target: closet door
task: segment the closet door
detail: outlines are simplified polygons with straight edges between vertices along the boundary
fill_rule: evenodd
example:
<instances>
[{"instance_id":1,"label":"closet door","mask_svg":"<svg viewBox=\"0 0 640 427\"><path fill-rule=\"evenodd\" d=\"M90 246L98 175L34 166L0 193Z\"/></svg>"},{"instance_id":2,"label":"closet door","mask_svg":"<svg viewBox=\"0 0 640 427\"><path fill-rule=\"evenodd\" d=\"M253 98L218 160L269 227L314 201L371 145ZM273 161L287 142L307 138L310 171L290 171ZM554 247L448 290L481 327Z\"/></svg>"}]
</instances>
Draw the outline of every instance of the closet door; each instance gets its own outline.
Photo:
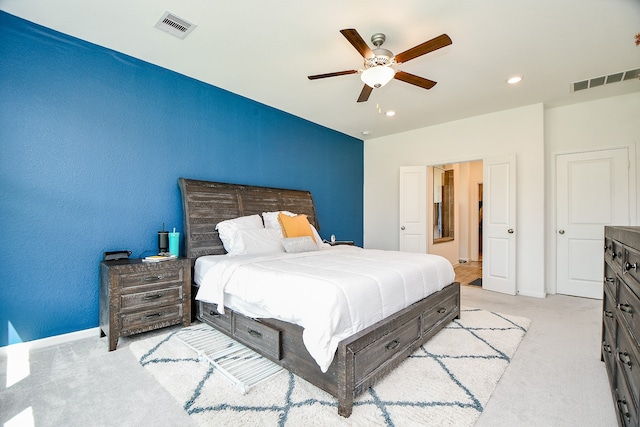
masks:
<instances>
[{"instance_id":1,"label":"closet door","mask_svg":"<svg viewBox=\"0 0 640 427\"><path fill-rule=\"evenodd\" d=\"M627 148L616 149L558 155L556 159L556 199L557 212L556 216L557 274L557 293L592 298L603 299L603 265L601 261L604 242L604 225L630 225L629 188L629 157Z\"/></svg>"}]
</instances>

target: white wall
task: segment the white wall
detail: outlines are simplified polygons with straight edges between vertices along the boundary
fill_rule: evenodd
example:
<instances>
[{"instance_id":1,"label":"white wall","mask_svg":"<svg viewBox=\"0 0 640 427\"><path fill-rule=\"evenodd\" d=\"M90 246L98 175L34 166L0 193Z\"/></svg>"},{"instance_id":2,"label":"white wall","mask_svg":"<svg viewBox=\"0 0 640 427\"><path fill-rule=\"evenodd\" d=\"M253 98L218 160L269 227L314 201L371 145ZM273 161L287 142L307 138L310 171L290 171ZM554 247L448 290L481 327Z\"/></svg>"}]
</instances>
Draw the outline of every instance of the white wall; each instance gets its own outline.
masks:
<instances>
[{"instance_id":1,"label":"white wall","mask_svg":"<svg viewBox=\"0 0 640 427\"><path fill-rule=\"evenodd\" d=\"M364 247L398 250L399 245L398 214L399 166L430 165L476 160L504 153L515 153L517 168L517 246L516 270L517 289L520 294L541 297L545 296L544 217L544 113L542 103L529 106L447 123L366 141L364 149Z\"/></svg>"},{"instance_id":2,"label":"white wall","mask_svg":"<svg viewBox=\"0 0 640 427\"><path fill-rule=\"evenodd\" d=\"M547 230L546 256L547 270L547 290L551 293L556 293L556 241L555 212L556 208L555 193L555 158L557 154L594 150L606 148L630 147L632 156L636 155L631 160L632 165L630 181L632 211L630 221L632 226L640 224L637 206L637 192L640 187L639 176L636 172L640 159L636 145L640 140L640 92L632 94L549 109L545 113L545 162L547 166L545 189L547 204L545 219L548 225Z\"/></svg>"},{"instance_id":3,"label":"white wall","mask_svg":"<svg viewBox=\"0 0 640 427\"><path fill-rule=\"evenodd\" d=\"M555 293L555 154L627 146L632 149L636 165L640 165L640 150L634 148L640 140L640 93L626 95L545 110L540 104L475 117L366 141L364 153L365 184L364 199L364 245L371 248L398 249L398 178L400 166L425 164L430 165L482 159L492 155L511 152L516 154L517 170L517 289L519 294L543 297L547 292ZM631 183L633 208L632 225L640 225L640 216L637 206L640 177L634 170Z\"/></svg>"}]
</instances>

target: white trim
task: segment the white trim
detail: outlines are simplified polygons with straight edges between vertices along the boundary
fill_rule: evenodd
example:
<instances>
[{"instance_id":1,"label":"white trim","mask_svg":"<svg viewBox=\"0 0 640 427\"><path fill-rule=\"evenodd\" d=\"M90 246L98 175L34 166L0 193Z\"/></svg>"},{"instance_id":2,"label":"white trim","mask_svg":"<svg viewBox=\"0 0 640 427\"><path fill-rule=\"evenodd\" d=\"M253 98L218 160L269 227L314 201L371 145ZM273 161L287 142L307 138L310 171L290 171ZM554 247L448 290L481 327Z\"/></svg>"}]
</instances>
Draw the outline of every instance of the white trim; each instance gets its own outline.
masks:
<instances>
[{"instance_id":1,"label":"white trim","mask_svg":"<svg viewBox=\"0 0 640 427\"><path fill-rule=\"evenodd\" d=\"M531 292L518 290L517 293L518 295L522 296L540 298L546 298L547 293Z\"/></svg>"},{"instance_id":2,"label":"white trim","mask_svg":"<svg viewBox=\"0 0 640 427\"><path fill-rule=\"evenodd\" d=\"M61 344L85 338L95 338L100 336L100 328L98 327L78 331L54 336L36 340L20 343L13 344L6 346L0 347L0 356L7 356L9 352L14 350L25 349L31 350L43 348Z\"/></svg>"}]
</instances>

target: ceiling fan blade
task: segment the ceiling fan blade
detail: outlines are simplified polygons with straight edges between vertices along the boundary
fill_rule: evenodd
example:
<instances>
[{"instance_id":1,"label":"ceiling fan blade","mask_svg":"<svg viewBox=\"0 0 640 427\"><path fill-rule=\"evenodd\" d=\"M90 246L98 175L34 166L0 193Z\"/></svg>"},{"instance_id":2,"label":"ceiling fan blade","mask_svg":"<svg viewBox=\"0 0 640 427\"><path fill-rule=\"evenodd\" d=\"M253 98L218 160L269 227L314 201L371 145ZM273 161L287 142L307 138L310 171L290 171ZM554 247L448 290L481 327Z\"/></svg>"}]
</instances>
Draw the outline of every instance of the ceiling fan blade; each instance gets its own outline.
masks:
<instances>
[{"instance_id":1,"label":"ceiling fan blade","mask_svg":"<svg viewBox=\"0 0 640 427\"><path fill-rule=\"evenodd\" d=\"M420 56L433 51L452 44L452 40L450 38L447 34L443 34L439 36L421 44L405 51L395 56L396 63L403 63Z\"/></svg>"},{"instance_id":2,"label":"ceiling fan blade","mask_svg":"<svg viewBox=\"0 0 640 427\"><path fill-rule=\"evenodd\" d=\"M430 89L435 86L437 82L421 77L408 73L401 71L397 71L394 78L405 82L411 84L418 86L425 89Z\"/></svg>"},{"instance_id":3,"label":"ceiling fan blade","mask_svg":"<svg viewBox=\"0 0 640 427\"><path fill-rule=\"evenodd\" d=\"M368 100L373 88L365 84L363 88L357 101L358 102L365 102Z\"/></svg>"},{"instance_id":4,"label":"ceiling fan blade","mask_svg":"<svg viewBox=\"0 0 640 427\"><path fill-rule=\"evenodd\" d=\"M335 72L323 74L308 76L308 79L311 80L320 79L330 77L346 75L350 74L354 74L358 72L357 70L346 70L348 71Z\"/></svg>"},{"instance_id":5,"label":"ceiling fan blade","mask_svg":"<svg viewBox=\"0 0 640 427\"><path fill-rule=\"evenodd\" d=\"M355 29L344 29L340 31L343 35L354 47L364 58L370 58L374 56L373 52Z\"/></svg>"}]
</instances>

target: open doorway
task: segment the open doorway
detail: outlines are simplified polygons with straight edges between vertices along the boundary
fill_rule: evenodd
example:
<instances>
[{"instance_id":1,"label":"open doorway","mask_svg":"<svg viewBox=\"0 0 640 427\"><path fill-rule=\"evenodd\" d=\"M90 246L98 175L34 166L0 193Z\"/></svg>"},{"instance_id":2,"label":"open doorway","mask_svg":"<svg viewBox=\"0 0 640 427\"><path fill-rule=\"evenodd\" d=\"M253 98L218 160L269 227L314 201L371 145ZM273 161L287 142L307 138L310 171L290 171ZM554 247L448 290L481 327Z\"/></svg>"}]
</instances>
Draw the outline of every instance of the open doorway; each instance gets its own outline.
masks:
<instances>
[{"instance_id":1,"label":"open doorway","mask_svg":"<svg viewBox=\"0 0 640 427\"><path fill-rule=\"evenodd\" d=\"M429 228L428 245L428 252L444 256L452 262L456 271L456 280L464 285L472 283L477 286L482 286L483 238L483 168L485 163L481 160L477 160L437 166L454 171L455 224L453 238L446 241L439 239ZM434 209L428 209L428 224L433 224ZM431 193L428 197L428 205L432 203L436 205L438 201ZM433 175L432 171L434 167L430 167L428 173L430 177Z\"/></svg>"}]
</instances>

